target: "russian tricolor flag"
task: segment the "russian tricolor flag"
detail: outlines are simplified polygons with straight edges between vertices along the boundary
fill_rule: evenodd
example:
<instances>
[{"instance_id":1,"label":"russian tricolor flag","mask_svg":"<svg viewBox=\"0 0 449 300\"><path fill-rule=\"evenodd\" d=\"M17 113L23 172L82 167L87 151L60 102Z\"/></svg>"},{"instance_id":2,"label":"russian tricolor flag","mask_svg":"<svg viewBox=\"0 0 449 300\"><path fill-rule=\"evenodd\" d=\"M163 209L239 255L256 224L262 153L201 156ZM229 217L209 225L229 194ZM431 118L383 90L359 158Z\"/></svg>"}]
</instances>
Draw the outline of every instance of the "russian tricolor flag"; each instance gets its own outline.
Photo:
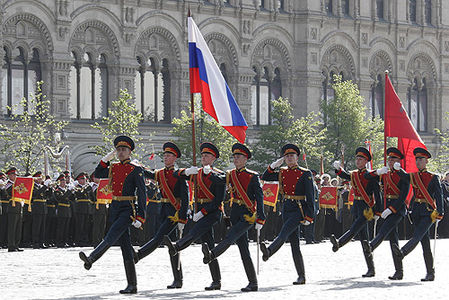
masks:
<instances>
[{"instance_id":1,"label":"russian tricolor flag","mask_svg":"<svg viewBox=\"0 0 449 300\"><path fill-rule=\"evenodd\" d=\"M244 143L248 126L217 64L204 39L192 17L188 17L189 56L190 84L191 93L201 93L203 110L210 115L233 136L240 142Z\"/></svg>"}]
</instances>

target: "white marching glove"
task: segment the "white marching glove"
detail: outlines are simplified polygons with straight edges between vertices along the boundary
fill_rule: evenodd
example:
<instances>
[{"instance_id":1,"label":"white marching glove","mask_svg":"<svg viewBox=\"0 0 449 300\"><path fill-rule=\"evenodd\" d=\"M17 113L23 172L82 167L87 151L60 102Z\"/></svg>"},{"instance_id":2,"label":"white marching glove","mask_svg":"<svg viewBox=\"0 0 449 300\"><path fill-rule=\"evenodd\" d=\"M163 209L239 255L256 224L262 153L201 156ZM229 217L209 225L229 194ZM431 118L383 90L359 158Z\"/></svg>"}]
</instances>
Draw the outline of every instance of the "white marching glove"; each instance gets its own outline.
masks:
<instances>
[{"instance_id":1,"label":"white marching glove","mask_svg":"<svg viewBox=\"0 0 449 300\"><path fill-rule=\"evenodd\" d=\"M374 221L377 221L380 217L378 215L374 215L373 219L374 217Z\"/></svg>"},{"instance_id":2,"label":"white marching glove","mask_svg":"<svg viewBox=\"0 0 449 300\"><path fill-rule=\"evenodd\" d=\"M341 162L339 161L334 161L333 166L336 170L340 170L341 166Z\"/></svg>"},{"instance_id":3,"label":"white marching glove","mask_svg":"<svg viewBox=\"0 0 449 300\"><path fill-rule=\"evenodd\" d=\"M207 165L203 167L203 173L206 175L208 175L212 170L211 166L209 165Z\"/></svg>"},{"instance_id":4,"label":"white marching glove","mask_svg":"<svg viewBox=\"0 0 449 300\"><path fill-rule=\"evenodd\" d=\"M401 168L401 164L399 162L395 162L393 166L394 169L396 170L400 170Z\"/></svg>"},{"instance_id":5,"label":"white marching glove","mask_svg":"<svg viewBox=\"0 0 449 300\"><path fill-rule=\"evenodd\" d=\"M106 163L110 161L112 159L113 159L116 153L116 150L115 149L113 150L104 156L101 160Z\"/></svg>"},{"instance_id":6,"label":"white marching glove","mask_svg":"<svg viewBox=\"0 0 449 300\"><path fill-rule=\"evenodd\" d=\"M387 166L385 166L381 168L376 170L376 174L380 176L380 175L387 174L389 169Z\"/></svg>"},{"instance_id":7,"label":"white marching glove","mask_svg":"<svg viewBox=\"0 0 449 300\"><path fill-rule=\"evenodd\" d=\"M198 174L198 167L194 166L190 167L186 169L185 169L184 173L185 171L185 175L189 176L194 174Z\"/></svg>"},{"instance_id":8,"label":"white marching glove","mask_svg":"<svg viewBox=\"0 0 449 300\"><path fill-rule=\"evenodd\" d=\"M52 182L51 179L48 179L44 181L44 184L47 188L51 183Z\"/></svg>"},{"instance_id":9,"label":"white marching glove","mask_svg":"<svg viewBox=\"0 0 449 300\"><path fill-rule=\"evenodd\" d=\"M391 213L392 215L392 213L391 209L387 208L382 212L381 217L382 219L386 219Z\"/></svg>"},{"instance_id":10,"label":"white marching glove","mask_svg":"<svg viewBox=\"0 0 449 300\"><path fill-rule=\"evenodd\" d=\"M132 223L132 224L135 228L139 228L143 225L142 224L139 220L134 220Z\"/></svg>"},{"instance_id":11,"label":"white marching glove","mask_svg":"<svg viewBox=\"0 0 449 300\"><path fill-rule=\"evenodd\" d=\"M195 222L199 221L203 216L204 218L204 214L200 211L196 213L193 215L193 221Z\"/></svg>"},{"instance_id":12,"label":"white marching glove","mask_svg":"<svg viewBox=\"0 0 449 300\"><path fill-rule=\"evenodd\" d=\"M270 168L273 169L274 169L281 166L282 165L284 161L284 157L283 157L281 158L280 158L274 162L270 164Z\"/></svg>"},{"instance_id":13,"label":"white marching glove","mask_svg":"<svg viewBox=\"0 0 449 300\"><path fill-rule=\"evenodd\" d=\"M305 226L307 226L311 224L311 222L306 220L305 220L301 223Z\"/></svg>"},{"instance_id":14,"label":"white marching glove","mask_svg":"<svg viewBox=\"0 0 449 300\"><path fill-rule=\"evenodd\" d=\"M183 231L185 226L185 224L183 223L178 223L177 226L179 231Z\"/></svg>"},{"instance_id":15,"label":"white marching glove","mask_svg":"<svg viewBox=\"0 0 449 300\"><path fill-rule=\"evenodd\" d=\"M263 224L255 223L255 229L257 230L261 230L263 226Z\"/></svg>"}]
</instances>

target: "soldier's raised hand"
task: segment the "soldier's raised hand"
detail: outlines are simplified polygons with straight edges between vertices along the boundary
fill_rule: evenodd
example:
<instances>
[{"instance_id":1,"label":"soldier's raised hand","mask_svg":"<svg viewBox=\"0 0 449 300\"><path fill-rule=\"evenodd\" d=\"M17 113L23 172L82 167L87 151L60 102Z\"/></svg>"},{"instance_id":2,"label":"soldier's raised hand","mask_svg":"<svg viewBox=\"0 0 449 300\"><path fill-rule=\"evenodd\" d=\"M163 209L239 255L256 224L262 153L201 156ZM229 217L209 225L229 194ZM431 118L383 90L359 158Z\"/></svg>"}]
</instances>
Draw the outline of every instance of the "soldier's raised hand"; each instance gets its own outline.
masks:
<instances>
[{"instance_id":1,"label":"soldier's raised hand","mask_svg":"<svg viewBox=\"0 0 449 300\"><path fill-rule=\"evenodd\" d=\"M263 224L257 223L255 223L255 229L257 230L261 230L263 226Z\"/></svg>"},{"instance_id":2,"label":"soldier's raised hand","mask_svg":"<svg viewBox=\"0 0 449 300\"><path fill-rule=\"evenodd\" d=\"M114 148L113 150L104 156L101 160L106 163L110 161L112 159L113 159L116 153L116 151Z\"/></svg>"},{"instance_id":3,"label":"soldier's raised hand","mask_svg":"<svg viewBox=\"0 0 449 300\"><path fill-rule=\"evenodd\" d=\"M132 224L135 228L140 228L142 225L142 223L138 220L137 219L133 221Z\"/></svg>"},{"instance_id":4,"label":"soldier's raised hand","mask_svg":"<svg viewBox=\"0 0 449 300\"><path fill-rule=\"evenodd\" d=\"M336 170L340 170L341 166L341 165L340 161L336 160L338 161L334 161L333 166Z\"/></svg>"},{"instance_id":5,"label":"soldier's raised hand","mask_svg":"<svg viewBox=\"0 0 449 300\"><path fill-rule=\"evenodd\" d=\"M194 166L190 167L186 169L185 168L184 174L185 172L185 175L189 176L194 174L198 174L198 167Z\"/></svg>"},{"instance_id":6,"label":"soldier's raised hand","mask_svg":"<svg viewBox=\"0 0 449 300\"><path fill-rule=\"evenodd\" d=\"M376 174L380 176L380 175L387 174L389 170L390 169L386 166L384 166L381 168L376 170Z\"/></svg>"},{"instance_id":7,"label":"soldier's raised hand","mask_svg":"<svg viewBox=\"0 0 449 300\"><path fill-rule=\"evenodd\" d=\"M282 157L280 158L274 162L270 164L270 168L273 169L274 169L281 166L282 165L284 161L284 157Z\"/></svg>"},{"instance_id":8,"label":"soldier's raised hand","mask_svg":"<svg viewBox=\"0 0 449 300\"><path fill-rule=\"evenodd\" d=\"M393 166L394 169L397 170L401 169L401 166L400 162L395 162Z\"/></svg>"},{"instance_id":9,"label":"soldier's raised hand","mask_svg":"<svg viewBox=\"0 0 449 300\"><path fill-rule=\"evenodd\" d=\"M193 215L193 221L195 222L199 221L203 216L204 218L204 214L200 211L196 213Z\"/></svg>"}]
</instances>

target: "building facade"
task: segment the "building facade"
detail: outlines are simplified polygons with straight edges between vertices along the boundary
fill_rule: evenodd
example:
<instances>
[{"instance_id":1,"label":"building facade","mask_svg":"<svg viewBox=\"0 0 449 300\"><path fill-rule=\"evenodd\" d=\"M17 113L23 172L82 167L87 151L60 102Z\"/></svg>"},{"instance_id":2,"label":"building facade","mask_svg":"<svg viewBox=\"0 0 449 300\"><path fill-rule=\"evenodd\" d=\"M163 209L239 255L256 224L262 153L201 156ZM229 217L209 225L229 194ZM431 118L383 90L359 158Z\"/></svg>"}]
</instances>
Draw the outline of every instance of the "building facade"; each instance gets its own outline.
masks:
<instances>
[{"instance_id":1,"label":"building facade","mask_svg":"<svg viewBox=\"0 0 449 300\"><path fill-rule=\"evenodd\" d=\"M329 101L334 96L331 86L333 74L338 74L357 83L372 116L383 115L384 70L389 70L391 79L412 121L427 144L436 146L432 129L449 127L444 117L449 108L449 4L442 0L158 0L4 0L1 5L0 21L2 25L0 36L3 65L0 70L1 122L8 122L9 114L21 112L7 109L34 91L34 82L44 80L44 92L52 101L52 114L70 121L66 134L71 149L74 172L93 168L92 162L96 159L89 147L99 142L98 133L89 126L106 114L111 101L117 98L120 89L127 89L135 98L137 108L145 115L141 130L157 148L169 135L171 119L189 107L188 53L187 38L187 13L189 8L212 51L247 121L253 128L270 122L269 100L282 96L289 98L298 117L317 110L322 99Z\"/></svg>"}]
</instances>

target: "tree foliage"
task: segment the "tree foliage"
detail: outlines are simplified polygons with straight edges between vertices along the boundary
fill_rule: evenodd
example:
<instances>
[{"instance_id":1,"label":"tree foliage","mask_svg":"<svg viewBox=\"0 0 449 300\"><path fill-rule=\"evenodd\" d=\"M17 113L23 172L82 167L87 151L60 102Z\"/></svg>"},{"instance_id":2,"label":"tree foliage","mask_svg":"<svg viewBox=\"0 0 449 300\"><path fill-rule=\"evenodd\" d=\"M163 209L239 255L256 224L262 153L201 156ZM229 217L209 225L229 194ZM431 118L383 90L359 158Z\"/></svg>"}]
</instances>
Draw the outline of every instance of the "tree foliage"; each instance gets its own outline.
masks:
<instances>
[{"instance_id":1,"label":"tree foliage","mask_svg":"<svg viewBox=\"0 0 449 300\"><path fill-rule=\"evenodd\" d=\"M343 81L341 76L334 75L334 82L332 86L334 90L334 98L327 102L321 100L321 109L324 119L324 125L327 129L326 134L326 142L325 149L332 154L327 160L329 164L332 160L341 160L342 148L345 153L345 166L348 168L354 168L354 154L356 147L365 146L365 141L370 141L373 153L373 166L376 167L383 164L383 121L379 118L371 119L367 114L367 109L365 105L365 99L361 96L357 85L351 81Z\"/></svg>"},{"instance_id":2,"label":"tree foliage","mask_svg":"<svg viewBox=\"0 0 449 300\"><path fill-rule=\"evenodd\" d=\"M219 168L225 168L229 166L232 146L237 140L234 138L221 126L211 117L202 111L200 98L195 96L195 138L197 165L200 165L200 144L204 142L211 142L220 150L220 156L214 164ZM183 110L180 117L172 120L174 127L171 131L172 135L176 140L176 143L181 150L182 156L177 162L182 166L191 166L193 162L192 143L192 117L190 111Z\"/></svg>"},{"instance_id":3,"label":"tree foliage","mask_svg":"<svg viewBox=\"0 0 449 300\"><path fill-rule=\"evenodd\" d=\"M281 155L281 147L287 143L294 143L300 148L302 153L306 152L307 167L317 169L319 168L320 161L320 157L324 150L325 135L326 129L322 127L322 123L315 112L311 112L305 117L297 119L293 116L293 109L288 99L280 97L279 99L270 101L272 105L271 118L271 125L264 125L260 127L259 133L256 142L252 146L254 154L254 158L251 162L251 166L259 171L263 171L269 163L273 161ZM300 164L305 165L305 162L300 159Z\"/></svg>"},{"instance_id":4,"label":"tree foliage","mask_svg":"<svg viewBox=\"0 0 449 300\"><path fill-rule=\"evenodd\" d=\"M449 130L441 130L435 127L434 131L440 143L438 150L435 154L432 155L432 159L429 160L428 166L429 170L439 173L444 175L444 173L449 171ZM449 113L447 112L444 120L449 121Z\"/></svg>"},{"instance_id":5,"label":"tree foliage","mask_svg":"<svg viewBox=\"0 0 449 300\"><path fill-rule=\"evenodd\" d=\"M31 173L40 168L43 160L44 146L51 146L56 133L61 132L68 122L66 121L57 120L54 115L50 112L51 103L42 92L42 88L43 82L37 82L36 94L30 94L28 101L25 97L15 107L7 107L11 111L20 111L20 113L13 113L10 118L11 122L7 124L0 124L0 141L2 142L0 149L7 158L8 163L8 167L14 165L18 168L26 173Z\"/></svg>"}]
</instances>

